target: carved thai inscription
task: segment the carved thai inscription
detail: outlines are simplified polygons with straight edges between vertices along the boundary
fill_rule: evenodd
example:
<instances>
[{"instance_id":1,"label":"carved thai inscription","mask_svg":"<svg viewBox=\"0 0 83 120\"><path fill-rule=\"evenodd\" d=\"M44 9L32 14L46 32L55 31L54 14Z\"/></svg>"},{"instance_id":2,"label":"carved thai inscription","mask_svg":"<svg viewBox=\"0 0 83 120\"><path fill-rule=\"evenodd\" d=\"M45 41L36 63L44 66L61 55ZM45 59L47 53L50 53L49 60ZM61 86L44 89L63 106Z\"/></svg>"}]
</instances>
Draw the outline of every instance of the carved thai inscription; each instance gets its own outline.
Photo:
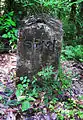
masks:
<instances>
[{"instance_id":1,"label":"carved thai inscription","mask_svg":"<svg viewBox=\"0 0 83 120\"><path fill-rule=\"evenodd\" d=\"M41 51L43 50L43 47L47 49L48 51L52 51L53 52L55 48L55 40L51 41L50 40L44 41L45 40L40 41L36 39L36 40L32 42L30 41L25 40L24 43L25 49L26 47L28 51L29 50L31 49L31 50L35 49Z\"/></svg>"}]
</instances>

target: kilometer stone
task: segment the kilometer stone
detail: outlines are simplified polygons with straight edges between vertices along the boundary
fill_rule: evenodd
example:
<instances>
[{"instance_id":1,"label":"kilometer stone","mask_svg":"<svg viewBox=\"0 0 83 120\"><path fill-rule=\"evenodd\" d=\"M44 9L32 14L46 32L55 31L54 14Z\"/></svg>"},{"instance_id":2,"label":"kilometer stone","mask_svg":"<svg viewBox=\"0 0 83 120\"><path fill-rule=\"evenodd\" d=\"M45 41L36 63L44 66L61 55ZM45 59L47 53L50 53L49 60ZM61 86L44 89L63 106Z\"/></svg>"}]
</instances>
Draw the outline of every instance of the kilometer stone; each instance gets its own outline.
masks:
<instances>
[{"instance_id":1,"label":"kilometer stone","mask_svg":"<svg viewBox=\"0 0 83 120\"><path fill-rule=\"evenodd\" d=\"M19 30L18 44L17 53L17 70L16 72L17 76L24 76L26 75L30 77L36 74L42 67L49 66L51 65L55 67L55 70L59 69L58 68L59 61L61 50L61 46L63 34L62 25L60 21L55 18L52 18L52 17L45 14L41 16L32 16L27 19L27 18L22 21L21 26Z\"/></svg>"}]
</instances>

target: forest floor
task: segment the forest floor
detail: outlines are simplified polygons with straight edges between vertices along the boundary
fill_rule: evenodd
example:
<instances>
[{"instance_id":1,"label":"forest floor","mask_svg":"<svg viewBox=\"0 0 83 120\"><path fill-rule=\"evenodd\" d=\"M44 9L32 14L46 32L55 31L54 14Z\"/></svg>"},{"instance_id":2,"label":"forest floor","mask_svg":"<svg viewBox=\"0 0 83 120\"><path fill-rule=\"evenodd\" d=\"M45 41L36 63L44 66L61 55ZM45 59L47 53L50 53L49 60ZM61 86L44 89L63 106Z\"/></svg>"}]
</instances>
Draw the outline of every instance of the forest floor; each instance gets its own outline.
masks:
<instances>
[{"instance_id":1,"label":"forest floor","mask_svg":"<svg viewBox=\"0 0 83 120\"><path fill-rule=\"evenodd\" d=\"M4 91L4 87L2 86L6 86L8 88L13 90L14 91L15 91L16 72L16 53L11 53L7 54L0 54L0 82L4 84L2 85L0 85L0 96L5 96ZM72 81L72 94L73 98L75 95L76 97L82 95L83 95L83 63L81 63L74 61L61 61L61 63L63 70L66 75L71 77ZM18 109L19 108L14 108L14 109L10 107L6 106L4 106L4 105L0 103L0 120L14 120L16 119L13 113L17 111ZM43 118L39 119L38 118L36 119L30 119L32 118L27 119L29 118L25 119L19 118L20 114L17 115L17 120L57 120L55 119L57 118L53 119L52 118L50 119L49 116L40 116ZM11 99L13 99L14 95L14 93L9 97L9 101ZM5 118L4 116L5 113ZM80 120L79 118L78 120Z\"/></svg>"}]
</instances>

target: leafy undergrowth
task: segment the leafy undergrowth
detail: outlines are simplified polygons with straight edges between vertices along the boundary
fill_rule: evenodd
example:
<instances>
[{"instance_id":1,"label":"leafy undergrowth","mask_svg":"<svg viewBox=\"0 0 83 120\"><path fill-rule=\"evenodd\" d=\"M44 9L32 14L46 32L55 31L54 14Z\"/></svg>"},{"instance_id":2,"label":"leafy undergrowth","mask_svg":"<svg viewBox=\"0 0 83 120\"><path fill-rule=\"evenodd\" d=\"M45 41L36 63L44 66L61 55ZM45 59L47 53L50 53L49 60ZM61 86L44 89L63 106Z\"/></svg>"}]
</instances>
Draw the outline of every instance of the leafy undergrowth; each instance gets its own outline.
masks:
<instances>
[{"instance_id":1,"label":"leafy undergrowth","mask_svg":"<svg viewBox=\"0 0 83 120\"><path fill-rule=\"evenodd\" d=\"M70 78L64 75L61 68L60 67L58 74L54 69L51 65L50 67L42 68L42 71L38 72L39 73L35 76L33 76L33 80L28 79L27 76L23 77L20 77L20 79L16 87L16 89L17 90L13 91L12 90L1 83L0 82L0 87L4 89L4 92L1 92L0 95L0 119L5 120L5 119L10 120L11 117L14 120L25 120L27 119L30 120L32 116L34 120L35 115L36 116L38 116L38 114L45 115L39 120L48 120L48 118L46 118L46 116L49 112L50 116L50 120L54 119L55 118L57 120L82 120L83 118L83 96L78 97L72 96L71 91L71 82ZM54 116L51 115L55 112Z\"/></svg>"},{"instance_id":2,"label":"leafy undergrowth","mask_svg":"<svg viewBox=\"0 0 83 120\"><path fill-rule=\"evenodd\" d=\"M65 46L63 50L62 49L62 54L61 58L64 60L67 60L65 59L69 60L73 60L81 62L83 62L83 45L79 45L73 46L69 45L71 46Z\"/></svg>"}]
</instances>

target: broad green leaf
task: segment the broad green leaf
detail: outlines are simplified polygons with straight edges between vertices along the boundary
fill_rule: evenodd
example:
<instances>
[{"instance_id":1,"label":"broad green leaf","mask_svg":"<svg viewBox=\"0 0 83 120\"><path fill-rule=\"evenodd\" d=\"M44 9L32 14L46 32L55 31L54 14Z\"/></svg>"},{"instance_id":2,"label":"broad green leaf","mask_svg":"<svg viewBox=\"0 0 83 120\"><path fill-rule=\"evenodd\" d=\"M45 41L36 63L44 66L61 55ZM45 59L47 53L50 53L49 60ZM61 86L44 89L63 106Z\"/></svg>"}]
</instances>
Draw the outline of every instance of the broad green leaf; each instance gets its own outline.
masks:
<instances>
[{"instance_id":1,"label":"broad green leaf","mask_svg":"<svg viewBox=\"0 0 83 120\"><path fill-rule=\"evenodd\" d=\"M0 96L0 100L2 100L2 96Z\"/></svg>"},{"instance_id":2,"label":"broad green leaf","mask_svg":"<svg viewBox=\"0 0 83 120\"><path fill-rule=\"evenodd\" d=\"M24 78L22 77L20 77L21 82Z\"/></svg>"},{"instance_id":3,"label":"broad green leaf","mask_svg":"<svg viewBox=\"0 0 83 120\"><path fill-rule=\"evenodd\" d=\"M16 26L16 23L11 19L7 19L7 22L6 23L10 24L8 25Z\"/></svg>"},{"instance_id":4,"label":"broad green leaf","mask_svg":"<svg viewBox=\"0 0 83 120\"><path fill-rule=\"evenodd\" d=\"M21 97L21 93L19 89L16 90L16 94L17 100L20 95Z\"/></svg>"},{"instance_id":5,"label":"broad green leaf","mask_svg":"<svg viewBox=\"0 0 83 120\"><path fill-rule=\"evenodd\" d=\"M14 12L15 11L13 11L8 14L11 16L13 16Z\"/></svg>"},{"instance_id":6,"label":"broad green leaf","mask_svg":"<svg viewBox=\"0 0 83 120\"><path fill-rule=\"evenodd\" d=\"M24 111L30 108L30 106L31 106L29 101L26 101L22 102L22 111Z\"/></svg>"},{"instance_id":7,"label":"broad green leaf","mask_svg":"<svg viewBox=\"0 0 83 120\"><path fill-rule=\"evenodd\" d=\"M80 118L83 119L83 111L78 111L77 113Z\"/></svg>"},{"instance_id":8,"label":"broad green leaf","mask_svg":"<svg viewBox=\"0 0 83 120\"><path fill-rule=\"evenodd\" d=\"M79 99L82 100L83 100L83 95L79 96Z\"/></svg>"},{"instance_id":9,"label":"broad green leaf","mask_svg":"<svg viewBox=\"0 0 83 120\"><path fill-rule=\"evenodd\" d=\"M32 97L28 97L27 100L30 101L34 101L36 100Z\"/></svg>"},{"instance_id":10,"label":"broad green leaf","mask_svg":"<svg viewBox=\"0 0 83 120\"><path fill-rule=\"evenodd\" d=\"M8 35L7 34L3 34L2 37L4 38L8 38Z\"/></svg>"},{"instance_id":11,"label":"broad green leaf","mask_svg":"<svg viewBox=\"0 0 83 120\"><path fill-rule=\"evenodd\" d=\"M43 74L40 72L38 72L38 76L41 76Z\"/></svg>"},{"instance_id":12,"label":"broad green leaf","mask_svg":"<svg viewBox=\"0 0 83 120\"><path fill-rule=\"evenodd\" d=\"M23 87L23 85L21 84L19 84L17 85L18 89L22 89Z\"/></svg>"},{"instance_id":13,"label":"broad green leaf","mask_svg":"<svg viewBox=\"0 0 83 120\"><path fill-rule=\"evenodd\" d=\"M50 104L49 107L49 109L54 110L54 106Z\"/></svg>"},{"instance_id":14,"label":"broad green leaf","mask_svg":"<svg viewBox=\"0 0 83 120\"><path fill-rule=\"evenodd\" d=\"M9 31L7 34L9 39L10 37L11 39L11 33Z\"/></svg>"},{"instance_id":15,"label":"broad green leaf","mask_svg":"<svg viewBox=\"0 0 83 120\"><path fill-rule=\"evenodd\" d=\"M81 119L83 119L83 111L82 114L80 116Z\"/></svg>"},{"instance_id":16,"label":"broad green leaf","mask_svg":"<svg viewBox=\"0 0 83 120\"><path fill-rule=\"evenodd\" d=\"M27 79L27 76L25 76L24 79Z\"/></svg>"},{"instance_id":17,"label":"broad green leaf","mask_svg":"<svg viewBox=\"0 0 83 120\"><path fill-rule=\"evenodd\" d=\"M83 59L79 59L81 63L82 61L83 63Z\"/></svg>"},{"instance_id":18,"label":"broad green leaf","mask_svg":"<svg viewBox=\"0 0 83 120\"><path fill-rule=\"evenodd\" d=\"M18 101L22 101L26 99L26 96L19 96L17 97Z\"/></svg>"}]
</instances>

